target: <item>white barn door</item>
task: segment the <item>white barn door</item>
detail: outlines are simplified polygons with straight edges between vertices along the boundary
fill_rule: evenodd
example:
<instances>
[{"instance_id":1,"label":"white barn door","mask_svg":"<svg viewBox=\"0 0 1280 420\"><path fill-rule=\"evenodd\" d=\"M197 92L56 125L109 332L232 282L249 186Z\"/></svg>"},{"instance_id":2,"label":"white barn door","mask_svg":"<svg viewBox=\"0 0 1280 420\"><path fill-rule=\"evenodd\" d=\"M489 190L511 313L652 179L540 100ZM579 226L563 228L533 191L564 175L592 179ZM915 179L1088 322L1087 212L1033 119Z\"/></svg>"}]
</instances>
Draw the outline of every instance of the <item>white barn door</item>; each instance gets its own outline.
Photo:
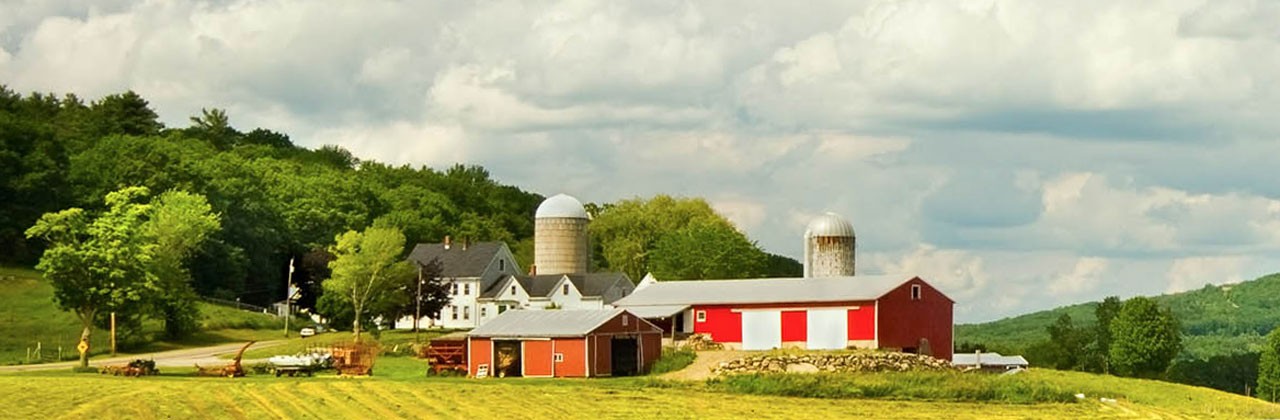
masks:
<instances>
[{"instance_id":1,"label":"white barn door","mask_svg":"<svg viewBox=\"0 0 1280 420\"><path fill-rule=\"evenodd\" d=\"M765 350L781 347L781 311L742 311L742 344L744 350Z\"/></svg>"},{"instance_id":2,"label":"white barn door","mask_svg":"<svg viewBox=\"0 0 1280 420\"><path fill-rule=\"evenodd\" d=\"M842 307L837 309L808 309L807 314L807 349L846 349L848 332L847 327L847 309Z\"/></svg>"}]
</instances>

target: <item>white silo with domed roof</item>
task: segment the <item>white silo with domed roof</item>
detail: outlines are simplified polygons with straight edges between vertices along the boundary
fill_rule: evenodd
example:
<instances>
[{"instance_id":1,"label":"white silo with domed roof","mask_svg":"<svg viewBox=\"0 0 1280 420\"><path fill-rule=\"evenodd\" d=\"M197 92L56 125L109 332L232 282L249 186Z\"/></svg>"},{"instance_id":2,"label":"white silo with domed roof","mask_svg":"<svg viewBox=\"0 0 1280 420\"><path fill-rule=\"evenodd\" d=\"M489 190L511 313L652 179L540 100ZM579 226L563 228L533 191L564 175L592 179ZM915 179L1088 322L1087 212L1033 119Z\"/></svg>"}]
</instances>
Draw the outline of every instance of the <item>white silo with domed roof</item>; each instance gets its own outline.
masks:
<instances>
[{"instance_id":1,"label":"white silo with domed roof","mask_svg":"<svg viewBox=\"0 0 1280 420\"><path fill-rule=\"evenodd\" d=\"M856 238L852 225L845 219L834 213L828 212L812 220L807 227L804 236L805 240L804 251L804 277L830 277L855 276L855 260Z\"/></svg>"},{"instance_id":2,"label":"white silo with domed roof","mask_svg":"<svg viewBox=\"0 0 1280 420\"><path fill-rule=\"evenodd\" d=\"M581 202L574 197L563 194L558 194L543 201L537 209L535 214L534 273L529 274L562 274L585 273L589 271L590 251L588 229L590 218Z\"/></svg>"}]
</instances>

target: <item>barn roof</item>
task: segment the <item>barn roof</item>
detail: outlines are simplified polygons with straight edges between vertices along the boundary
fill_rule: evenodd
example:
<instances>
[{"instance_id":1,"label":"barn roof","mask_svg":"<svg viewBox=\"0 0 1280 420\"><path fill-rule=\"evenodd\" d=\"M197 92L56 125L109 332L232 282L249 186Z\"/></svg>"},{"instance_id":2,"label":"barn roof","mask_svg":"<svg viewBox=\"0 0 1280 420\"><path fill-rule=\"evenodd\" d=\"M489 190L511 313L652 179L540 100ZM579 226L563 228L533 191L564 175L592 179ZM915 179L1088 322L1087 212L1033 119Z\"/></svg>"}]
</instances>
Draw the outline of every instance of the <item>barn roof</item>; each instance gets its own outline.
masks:
<instances>
[{"instance_id":1,"label":"barn roof","mask_svg":"<svg viewBox=\"0 0 1280 420\"><path fill-rule=\"evenodd\" d=\"M600 309L598 310L513 310L507 311L470 332L470 337L489 337L506 338L529 337L577 337L586 335L620 314L627 312L623 309Z\"/></svg>"},{"instance_id":2,"label":"barn roof","mask_svg":"<svg viewBox=\"0 0 1280 420\"><path fill-rule=\"evenodd\" d=\"M661 281L637 288L631 295L616 301L614 305L620 307L629 307L663 305L779 303L834 302L866 300L875 300L906 282L917 277L906 275L860 275L852 277L788 278L734 280L674 281Z\"/></svg>"},{"instance_id":3,"label":"barn roof","mask_svg":"<svg viewBox=\"0 0 1280 420\"><path fill-rule=\"evenodd\" d=\"M501 249L506 246L503 242L476 242L463 247L458 243L453 243L447 250L443 243L417 244L408 256L410 260L423 264L430 264L432 260L439 259L441 266L440 276L452 278L480 277Z\"/></svg>"}]
</instances>

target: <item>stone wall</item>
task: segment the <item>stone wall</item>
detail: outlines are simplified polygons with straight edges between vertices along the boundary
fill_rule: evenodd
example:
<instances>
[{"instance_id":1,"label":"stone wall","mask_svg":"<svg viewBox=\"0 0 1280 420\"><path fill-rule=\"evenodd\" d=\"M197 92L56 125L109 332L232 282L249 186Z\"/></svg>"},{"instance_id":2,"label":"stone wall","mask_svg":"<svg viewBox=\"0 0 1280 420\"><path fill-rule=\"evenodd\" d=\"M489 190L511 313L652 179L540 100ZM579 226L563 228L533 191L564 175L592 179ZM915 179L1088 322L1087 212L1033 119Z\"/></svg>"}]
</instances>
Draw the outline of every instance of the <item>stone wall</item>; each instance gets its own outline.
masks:
<instances>
[{"instance_id":1,"label":"stone wall","mask_svg":"<svg viewBox=\"0 0 1280 420\"><path fill-rule=\"evenodd\" d=\"M873 351L861 351L857 352L813 353L764 353L722 363L712 371L717 374L737 374L791 372L805 373L824 372L953 371L958 370L950 362L927 356L895 352Z\"/></svg>"}]
</instances>

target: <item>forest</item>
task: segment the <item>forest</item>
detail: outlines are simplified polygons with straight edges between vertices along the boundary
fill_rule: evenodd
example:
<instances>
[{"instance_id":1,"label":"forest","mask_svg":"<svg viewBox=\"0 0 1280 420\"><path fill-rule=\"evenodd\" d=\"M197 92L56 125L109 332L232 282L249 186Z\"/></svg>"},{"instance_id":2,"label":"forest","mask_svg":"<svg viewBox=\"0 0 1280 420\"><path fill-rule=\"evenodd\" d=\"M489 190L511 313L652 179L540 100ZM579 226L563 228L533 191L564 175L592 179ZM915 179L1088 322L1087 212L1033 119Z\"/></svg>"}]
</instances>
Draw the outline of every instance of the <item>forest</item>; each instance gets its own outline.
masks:
<instances>
[{"instance_id":1,"label":"forest","mask_svg":"<svg viewBox=\"0 0 1280 420\"><path fill-rule=\"evenodd\" d=\"M192 288L201 296L265 305L283 299L290 261L296 261L295 282L303 286L302 307L314 307L322 281L329 276L327 250L341 233L378 226L395 227L404 233L407 248L416 243L439 242L447 235L459 240L507 242L523 267L532 262L533 212L544 196L496 181L483 167L459 164L446 168L398 166L360 159L339 146L301 147L286 134L266 128L236 129L223 109L202 109L186 127L166 127L144 97L130 91L87 101L73 94L20 94L0 85L0 265L35 266L47 244L23 234L45 214L75 207L90 213L106 211L104 196L127 187L144 187L156 195L176 190L202 196L222 224L190 254L187 264ZM701 199L659 196L588 205L594 215L595 270L623 270L637 280L649 271L665 279L680 279L799 275L801 265L792 259L766 253ZM713 243L733 251L697 256L704 243Z\"/></svg>"}]
</instances>

